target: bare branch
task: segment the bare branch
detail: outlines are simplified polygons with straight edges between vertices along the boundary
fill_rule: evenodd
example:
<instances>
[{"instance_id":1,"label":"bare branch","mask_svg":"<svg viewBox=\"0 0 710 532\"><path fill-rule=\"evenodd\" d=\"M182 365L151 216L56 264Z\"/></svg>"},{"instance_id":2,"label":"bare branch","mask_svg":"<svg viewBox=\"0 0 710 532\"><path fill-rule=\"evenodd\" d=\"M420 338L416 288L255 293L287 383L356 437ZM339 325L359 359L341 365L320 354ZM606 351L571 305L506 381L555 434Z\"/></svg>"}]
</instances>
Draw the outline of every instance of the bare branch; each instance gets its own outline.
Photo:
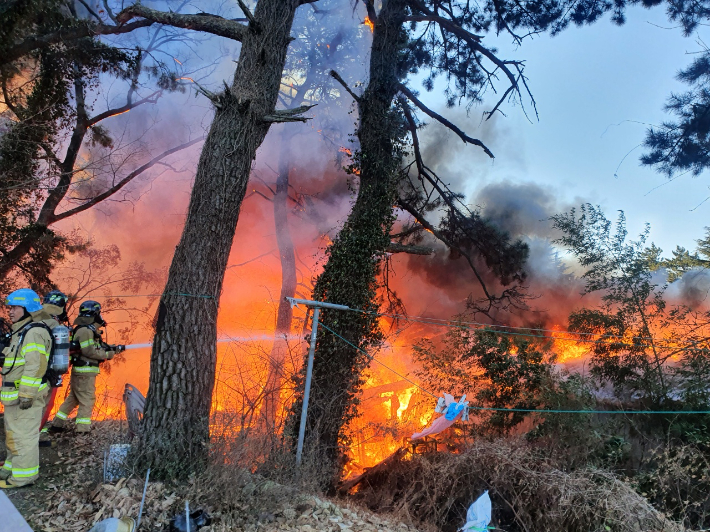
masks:
<instances>
[{"instance_id":1,"label":"bare branch","mask_svg":"<svg viewBox=\"0 0 710 532\"><path fill-rule=\"evenodd\" d=\"M254 16L246 5L243 0L237 0L240 8L249 22L253 29L258 29L258 23Z\"/></svg>"},{"instance_id":2,"label":"bare branch","mask_svg":"<svg viewBox=\"0 0 710 532\"><path fill-rule=\"evenodd\" d=\"M111 20L115 23L117 23L117 20L115 15L112 10L108 4L108 0L103 0L104 9Z\"/></svg>"},{"instance_id":3,"label":"bare branch","mask_svg":"<svg viewBox=\"0 0 710 532\"><path fill-rule=\"evenodd\" d=\"M403 253L419 255L430 255L434 253L434 249L429 247L424 246L410 245L406 245L395 242L391 242L385 250L389 253Z\"/></svg>"},{"instance_id":4,"label":"bare branch","mask_svg":"<svg viewBox=\"0 0 710 532\"><path fill-rule=\"evenodd\" d=\"M272 114L264 116L262 120L266 122L276 123L293 122L299 121L302 122L312 119L312 117L307 117L299 116L303 113L316 106L315 105L304 105L293 109L277 110Z\"/></svg>"},{"instance_id":5,"label":"bare branch","mask_svg":"<svg viewBox=\"0 0 710 532\"><path fill-rule=\"evenodd\" d=\"M270 202L273 202L273 198L270 198L260 191L255 189L253 189L253 191L244 198L246 199L254 195L257 195Z\"/></svg>"},{"instance_id":6,"label":"bare branch","mask_svg":"<svg viewBox=\"0 0 710 532\"><path fill-rule=\"evenodd\" d=\"M102 22L100 17L99 16L89 5L85 0L78 0L93 17L100 23Z\"/></svg>"},{"instance_id":7,"label":"bare branch","mask_svg":"<svg viewBox=\"0 0 710 532\"><path fill-rule=\"evenodd\" d=\"M481 147L486 154L491 158L495 158L493 154L480 140L470 137L454 124L437 113L427 107L403 84L399 84L400 91L414 104L425 113L458 135L464 142Z\"/></svg>"},{"instance_id":8,"label":"bare branch","mask_svg":"<svg viewBox=\"0 0 710 532\"><path fill-rule=\"evenodd\" d=\"M372 0L363 0L363 2L366 8L367 14L368 17L373 24L375 24L377 19L377 16L375 8L373 3Z\"/></svg>"},{"instance_id":9,"label":"bare branch","mask_svg":"<svg viewBox=\"0 0 710 532\"><path fill-rule=\"evenodd\" d=\"M0 65L8 64L17 60L35 50L47 48L61 42L65 44L82 38L99 35L108 35L129 33L137 29L150 26L155 22L151 20L143 20L128 24L122 24L114 26L101 24L95 25L88 22L78 27L49 33L44 35L36 35L29 37L6 51L0 60Z\"/></svg>"},{"instance_id":10,"label":"bare branch","mask_svg":"<svg viewBox=\"0 0 710 532\"><path fill-rule=\"evenodd\" d=\"M166 157L177 152L203 141L205 137L201 137L175 147L165 151L129 174L115 185L104 192L96 196L86 203L53 216L47 224L56 222L82 212L103 201L116 193L136 177L160 162Z\"/></svg>"},{"instance_id":11,"label":"bare branch","mask_svg":"<svg viewBox=\"0 0 710 532\"><path fill-rule=\"evenodd\" d=\"M431 232L434 236L451 249L453 249L460 253L467 261L478 281L486 297L490 302L496 298L488 292L486 285L476 267L471 256L450 240L433 226L432 224L428 222L422 214L410 204L406 201L400 198L397 203L404 210L410 213L415 219L419 223L427 230Z\"/></svg>"},{"instance_id":12,"label":"bare branch","mask_svg":"<svg viewBox=\"0 0 710 532\"><path fill-rule=\"evenodd\" d=\"M342 77L335 71L331 69L330 73L331 77L337 80L358 104L361 98L354 93L350 88Z\"/></svg>"},{"instance_id":13,"label":"bare branch","mask_svg":"<svg viewBox=\"0 0 710 532\"><path fill-rule=\"evenodd\" d=\"M135 4L120 12L117 16L118 23L124 23L136 17L141 17L154 22L181 28L209 33L238 41L242 40L247 30L246 25L211 14L181 14L154 10L139 4Z\"/></svg>"},{"instance_id":14,"label":"bare branch","mask_svg":"<svg viewBox=\"0 0 710 532\"><path fill-rule=\"evenodd\" d=\"M417 131L417 127L410 109L404 101L402 107L406 118L409 125L409 129L412 136L413 145L416 164L420 175L425 174L426 173L422 159Z\"/></svg>"},{"instance_id":15,"label":"bare branch","mask_svg":"<svg viewBox=\"0 0 710 532\"><path fill-rule=\"evenodd\" d=\"M397 238L404 238L411 235L423 231L423 227L420 225L416 224L398 233L390 234L390 238L396 239Z\"/></svg>"},{"instance_id":16,"label":"bare branch","mask_svg":"<svg viewBox=\"0 0 710 532\"><path fill-rule=\"evenodd\" d=\"M466 30L454 21L440 16L431 11L419 0L406 0L411 7L424 14L421 16L414 16L406 17L406 21L412 21L416 22L421 21L433 22L437 24L442 28L450 32L468 43L471 48L478 52L489 60L505 73L515 91L519 94L521 94L518 77L513 72L510 67L511 65L515 67L520 77L524 80L522 76L521 62L517 61L504 61L500 59L490 50L481 44L482 37L474 34ZM537 113L536 103L526 83L524 82L526 90L532 101L533 107ZM507 90L504 95L499 101L494 108L497 110L502 102L509 94L511 90ZM488 120L493 115L493 111L486 116Z\"/></svg>"},{"instance_id":17,"label":"bare branch","mask_svg":"<svg viewBox=\"0 0 710 532\"><path fill-rule=\"evenodd\" d=\"M135 102L129 103L121 107L107 110L87 120L87 127L90 127L109 117L120 115L146 103L157 103L158 97L162 94L162 90L159 90L144 98Z\"/></svg>"},{"instance_id":18,"label":"bare branch","mask_svg":"<svg viewBox=\"0 0 710 532\"><path fill-rule=\"evenodd\" d=\"M263 253L262 254L258 256L241 263L230 265L227 266L226 269L232 269L230 268L240 267L250 263L253 262L257 261L257 260L273 253L277 249L271 249L270 251Z\"/></svg>"}]
</instances>

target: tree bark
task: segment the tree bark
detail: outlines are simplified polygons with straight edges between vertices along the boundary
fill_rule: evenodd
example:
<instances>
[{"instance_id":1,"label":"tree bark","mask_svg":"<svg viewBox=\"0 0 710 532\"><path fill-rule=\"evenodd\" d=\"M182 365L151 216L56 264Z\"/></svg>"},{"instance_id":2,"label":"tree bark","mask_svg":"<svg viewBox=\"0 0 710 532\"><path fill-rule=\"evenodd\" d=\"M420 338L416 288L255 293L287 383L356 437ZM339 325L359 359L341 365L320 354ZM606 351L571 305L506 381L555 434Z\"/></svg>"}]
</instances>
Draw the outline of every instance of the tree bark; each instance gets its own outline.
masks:
<instances>
[{"instance_id":1,"label":"tree bark","mask_svg":"<svg viewBox=\"0 0 710 532\"><path fill-rule=\"evenodd\" d=\"M351 308L374 312L378 311L377 290L377 276L383 252L390 245L389 234L394 219L393 211L403 152L403 131L401 119L392 107L401 75L400 52L408 40L402 24L407 11L405 0L387 0L384 4L375 22L370 63L370 79L367 89L358 100L360 122L358 132L360 151L357 162L360 170L358 195L354 207L343 228L328 250L328 261L314 288L313 299L347 305ZM381 337L376 316L372 314L323 309L320 314L323 327L319 331L315 355L304 450L307 459L319 465L328 477L325 482L333 484L339 473L345 440L343 430L356 411L355 397L362 383L362 370L370 363L367 356L331 333L331 329L362 350L376 345ZM288 428L291 439L296 439L302 401L302 389L293 408Z\"/></svg>"},{"instance_id":2,"label":"tree bark","mask_svg":"<svg viewBox=\"0 0 710 532\"><path fill-rule=\"evenodd\" d=\"M258 0L254 14L257 24L252 24L243 35L238 66L231 86L215 99L216 113L200 157L183 233L172 262L166 287L161 299L152 352L149 390L147 397L141 450L144 463L160 476L176 475L183 477L199 467L206 455L206 444L209 439L209 419L216 364L216 321L224 274L251 168L252 161L270 126L267 116L276 115L275 106L295 11L301 2L297 0Z\"/></svg>"},{"instance_id":3,"label":"tree bark","mask_svg":"<svg viewBox=\"0 0 710 532\"><path fill-rule=\"evenodd\" d=\"M281 266L282 278L274 339L269 361L269 367L264 394L264 403L261 414L263 424L268 434L275 434L276 417L280 398L280 390L283 379L283 369L288 348L287 337L291 330L293 312L290 304L286 301L285 297L294 297L297 285L295 253L288 220L288 195L291 153L290 146L291 136L283 131L281 144L282 148L276 186L276 193L273 200L275 228Z\"/></svg>"}]
</instances>

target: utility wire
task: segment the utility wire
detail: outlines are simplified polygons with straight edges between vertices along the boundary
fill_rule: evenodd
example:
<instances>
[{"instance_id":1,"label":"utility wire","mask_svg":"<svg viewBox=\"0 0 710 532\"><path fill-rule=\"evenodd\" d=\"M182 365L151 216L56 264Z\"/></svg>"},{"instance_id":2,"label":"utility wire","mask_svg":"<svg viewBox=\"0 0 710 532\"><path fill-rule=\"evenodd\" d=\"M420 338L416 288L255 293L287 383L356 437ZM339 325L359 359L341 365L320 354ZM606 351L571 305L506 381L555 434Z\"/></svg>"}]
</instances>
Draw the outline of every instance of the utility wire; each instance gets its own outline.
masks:
<instances>
[{"instance_id":1,"label":"utility wire","mask_svg":"<svg viewBox=\"0 0 710 532\"><path fill-rule=\"evenodd\" d=\"M378 317L384 317L435 326L464 329L479 330L487 329L497 334L505 336L548 339L593 344L603 344L608 339L625 340L624 336L605 334L601 335L594 333L516 326L485 324L487 323L440 319L420 316L409 316L400 314L380 313L353 308L348 308L347 311L362 313ZM214 298L214 296L203 294L196 294L177 292L167 292L163 294L102 295L95 295L91 297L100 298L159 297L164 295L203 298ZM659 347L682 347L683 343L652 337L637 337L633 340L656 342L656 344L666 342ZM624 347L645 347L644 343L619 343ZM685 346L697 346L703 340L686 342ZM570 338L560 338L553 335L562 334L577 336ZM549 334L531 334L536 332ZM591 338L578 338L586 336Z\"/></svg>"},{"instance_id":2,"label":"utility wire","mask_svg":"<svg viewBox=\"0 0 710 532\"><path fill-rule=\"evenodd\" d=\"M356 346L343 337L321 322L319 322L319 327L322 327L351 346L367 356L371 360L379 364L399 377L415 386L426 393L437 399L438 399L438 396L423 388L418 384L385 364L362 349Z\"/></svg>"},{"instance_id":3,"label":"utility wire","mask_svg":"<svg viewBox=\"0 0 710 532\"><path fill-rule=\"evenodd\" d=\"M431 318L416 316L412 317L404 315L380 313L358 309L349 308L348 310L380 317L385 317L436 326L474 330L487 330L503 336L515 336L531 338L538 338L569 341L593 344L606 344L605 339L617 339L622 340L626 337L615 335L599 335L595 333L589 333L573 331L498 325ZM513 329L522 331L541 332L548 332L554 334L565 334L583 336L596 336L596 339L574 338L565 338L542 334L538 335L524 332L502 331L498 328ZM648 340L658 344L665 341L668 345L660 345L660 347L678 347L682 343L650 337L636 337L635 340ZM644 347L644 343L620 343L625 347ZM695 346L702 341L689 341L686 345Z\"/></svg>"},{"instance_id":4,"label":"utility wire","mask_svg":"<svg viewBox=\"0 0 710 532\"><path fill-rule=\"evenodd\" d=\"M211 295L201 294L196 294L177 292L165 292L161 294L141 294L119 295L92 295L92 297L105 299L114 298L148 297L176 296L188 297L201 298L205 298L210 299L215 297ZM87 295L91 294L91 292L88 292Z\"/></svg>"},{"instance_id":5,"label":"utility wire","mask_svg":"<svg viewBox=\"0 0 710 532\"><path fill-rule=\"evenodd\" d=\"M635 414L653 414L676 415L703 414L710 414L710 410L674 411L646 410L573 410L551 409L532 409L510 408L484 407L468 406L469 410L482 411L509 412L542 413L588 414L622 414L626 415ZM420 385L397 372L345 338L321 322L319 322L319 326L327 330L332 334L365 355L371 360L375 361L401 378L412 384L425 393L433 397L438 399L437 395L424 388Z\"/></svg>"},{"instance_id":6,"label":"utility wire","mask_svg":"<svg viewBox=\"0 0 710 532\"><path fill-rule=\"evenodd\" d=\"M395 319L403 319L407 321L416 322L432 325L452 327L453 328L461 328L465 326L474 326L471 328L490 328L498 333L505 334L512 334L497 329L508 329L526 331L558 333L571 334L581 336L596 336L600 338L611 338L624 339L624 336L614 335L598 335L594 333L578 332L574 331L515 326L499 325L489 324L478 322L471 322L455 320L448 320L418 316L412 316L383 313L379 313L358 309L349 308L348 310L372 315L382 317L389 317ZM640 340L654 340L654 337L636 337ZM527 333L517 333L523 336L533 336ZM547 334L536 337L550 338Z\"/></svg>"}]
</instances>

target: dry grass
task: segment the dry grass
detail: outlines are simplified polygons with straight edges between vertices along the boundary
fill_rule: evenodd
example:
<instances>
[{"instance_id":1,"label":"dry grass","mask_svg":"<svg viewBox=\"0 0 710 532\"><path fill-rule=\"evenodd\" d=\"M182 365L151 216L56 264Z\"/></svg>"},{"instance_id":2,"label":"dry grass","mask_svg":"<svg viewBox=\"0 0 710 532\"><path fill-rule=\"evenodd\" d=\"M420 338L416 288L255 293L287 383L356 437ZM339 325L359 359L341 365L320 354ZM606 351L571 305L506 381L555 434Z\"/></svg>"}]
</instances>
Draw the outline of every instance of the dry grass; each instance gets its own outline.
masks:
<instances>
[{"instance_id":1,"label":"dry grass","mask_svg":"<svg viewBox=\"0 0 710 532\"><path fill-rule=\"evenodd\" d=\"M479 441L462 454L409 455L359 487L356 498L375 511L390 511L404 519L417 523L428 523L444 531L453 531L464 524L467 506L487 489L493 501L494 526L511 531L642 532L680 532L686 529L669 520L628 484L609 472L596 469L581 469L571 472L563 471L522 442L498 440L493 442Z\"/></svg>"}]
</instances>

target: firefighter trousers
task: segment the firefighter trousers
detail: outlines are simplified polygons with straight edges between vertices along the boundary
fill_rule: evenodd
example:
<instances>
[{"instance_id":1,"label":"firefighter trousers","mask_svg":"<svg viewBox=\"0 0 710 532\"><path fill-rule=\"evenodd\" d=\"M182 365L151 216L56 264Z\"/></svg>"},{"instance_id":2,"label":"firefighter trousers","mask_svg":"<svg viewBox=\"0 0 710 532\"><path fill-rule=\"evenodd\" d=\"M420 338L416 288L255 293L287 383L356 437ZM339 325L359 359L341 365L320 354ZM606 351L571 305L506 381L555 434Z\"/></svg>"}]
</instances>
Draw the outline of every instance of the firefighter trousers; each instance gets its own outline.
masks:
<instances>
[{"instance_id":1,"label":"firefighter trousers","mask_svg":"<svg viewBox=\"0 0 710 532\"><path fill-rule=\"evenodd\" d=\"M70 379L69 392L65 400L60 407L53 422L53 426L60 428L64 428L66 421L74 409L78 406L76 421L76 432L89 432L91 423L91 418L93 409L95 402L95 383L98 373L91 373L79 374L73 372Z\"/></svg>"},{"instance_id":2,"label":"firefighter trousers","mask_svg":"<svg viewBox=\"0 0 710 532\"><path fill-rule=\"evenodd\" d=\"M4 476L10 473L9 481L17 486L21 486L33 483L37 479L39 472L39 432L47 395L47 390L43 390L34 398L31 408L22 411L18 405L5 406L4 417L4 422L6 437L7 456L3 468Z\"/></svg>"}]
</instances>

